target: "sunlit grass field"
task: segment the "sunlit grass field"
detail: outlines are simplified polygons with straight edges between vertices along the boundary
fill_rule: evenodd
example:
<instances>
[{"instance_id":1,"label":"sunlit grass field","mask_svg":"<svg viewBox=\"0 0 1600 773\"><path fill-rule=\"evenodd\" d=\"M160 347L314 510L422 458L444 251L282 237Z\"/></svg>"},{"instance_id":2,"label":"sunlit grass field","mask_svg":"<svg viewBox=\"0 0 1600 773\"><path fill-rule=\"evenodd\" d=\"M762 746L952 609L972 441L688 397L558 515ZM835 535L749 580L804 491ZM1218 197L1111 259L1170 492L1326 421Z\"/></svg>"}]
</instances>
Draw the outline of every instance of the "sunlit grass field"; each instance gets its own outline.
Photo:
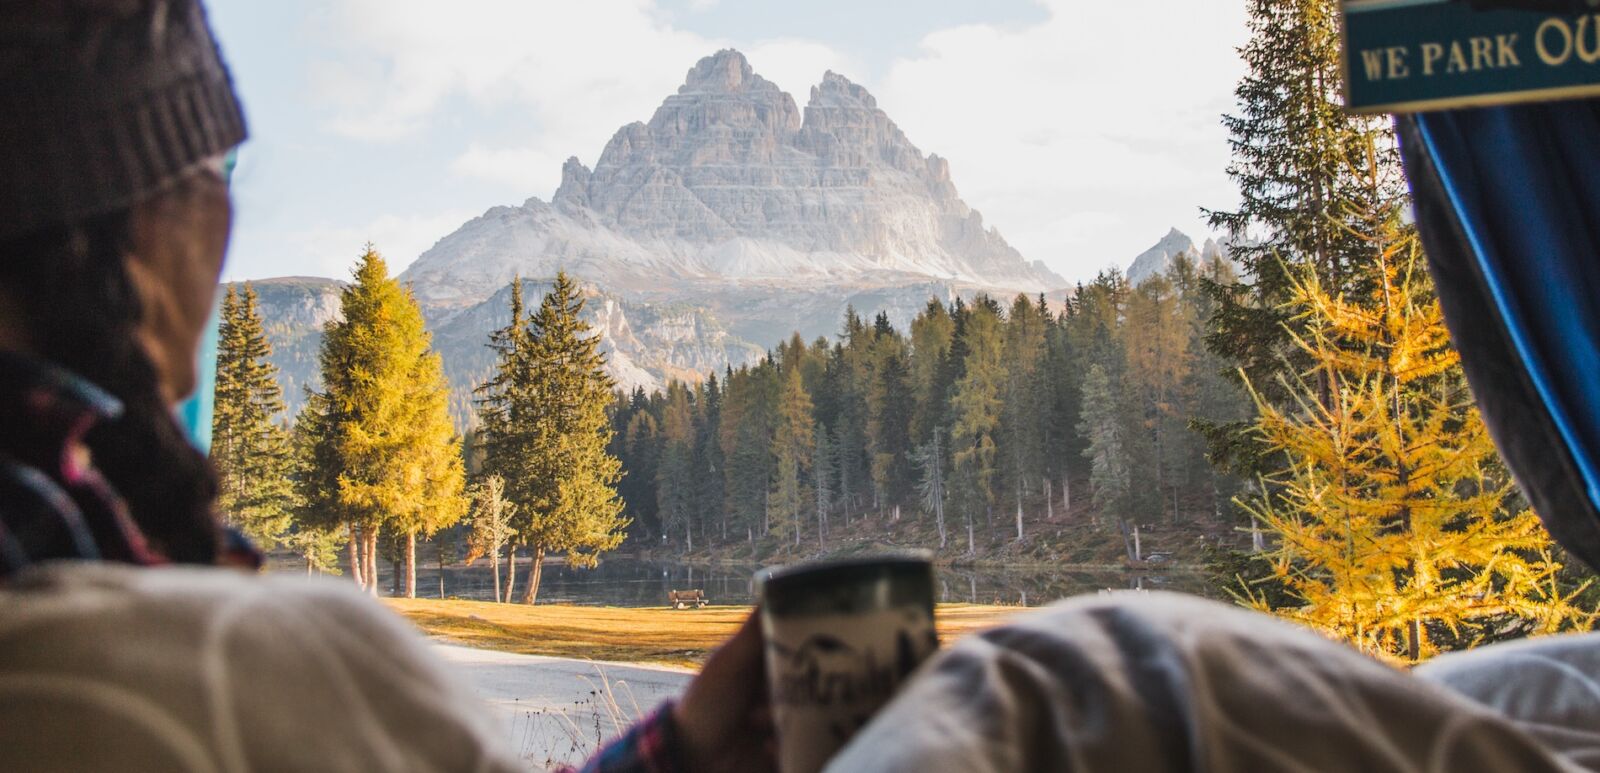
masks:
<instances>
[{"instance_id":1,"label":"sunlit grass field","mask_svg":"<svg viewBox=\"0 0 1600 773\"><path fill-rule=\"evenodd\" d=\"M466 646L525 654L696 668L716 645L732 634L751 610L744 606L712 606L696 610L505 604L458 600L387 599L386 603L431 636ZM943 603L937 610L937 624L942 642L947 644L962 636L993 625L1022 610L1017 607Z\"/></svg>"}]
</instances>

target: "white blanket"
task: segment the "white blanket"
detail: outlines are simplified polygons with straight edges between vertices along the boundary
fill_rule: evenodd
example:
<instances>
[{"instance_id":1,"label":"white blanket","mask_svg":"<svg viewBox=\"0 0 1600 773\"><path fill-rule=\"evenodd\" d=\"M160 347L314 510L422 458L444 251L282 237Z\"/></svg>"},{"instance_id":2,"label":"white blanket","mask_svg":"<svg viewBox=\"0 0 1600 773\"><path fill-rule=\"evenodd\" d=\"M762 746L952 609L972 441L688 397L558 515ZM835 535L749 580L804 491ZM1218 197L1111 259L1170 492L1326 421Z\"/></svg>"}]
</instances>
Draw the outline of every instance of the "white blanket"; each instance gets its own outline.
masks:
<instances>
[{"instance_id":1,"label":"white blanket","mask_svg":"<svg viewBox=\"0 0 1600 773\"><path fill-rule=\"evenodd\" d=\"M827 770L920 773L1053 770L1093 773L1188 771L1253 773L1264 771L1455 773L1582 771L1596 759L1596 734L1561 731L1562 743L1553 742L1550 716L1533 725L1507 718L1501 711L1544 699L1511 697L1509 672L1500 687L1469 692L1471 699L1440 685L1491 684L1494 677L1465 677L1489 661L1443 660L1420 678L1385 665L1308 630L1227 605L1179 595L1141 593L1080 597L1020 618L1013 624L958 642L925 664L903 691L833 761ZM1561 703L1596 719L1593 680L1565 682L1566 667L1539 660L1545 675L1534 689L1563 696ZM1577 637L1575 646L1599 647L1593 637Z\"/></svg>"}]
</instances>

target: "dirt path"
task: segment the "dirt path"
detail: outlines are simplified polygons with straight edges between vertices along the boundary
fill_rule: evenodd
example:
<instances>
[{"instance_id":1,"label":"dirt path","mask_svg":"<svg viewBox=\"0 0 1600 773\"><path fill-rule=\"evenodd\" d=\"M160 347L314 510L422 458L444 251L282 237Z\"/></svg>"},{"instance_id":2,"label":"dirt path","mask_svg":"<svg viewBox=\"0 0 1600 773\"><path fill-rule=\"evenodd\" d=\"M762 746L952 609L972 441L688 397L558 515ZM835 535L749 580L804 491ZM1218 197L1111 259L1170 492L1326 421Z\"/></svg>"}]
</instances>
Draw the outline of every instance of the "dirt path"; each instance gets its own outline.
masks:
<instances>
[{"instance_id":1,"label":"dirt path","mask_svg":"<svg viewBox=\"0 0 1600 773\"><path fill-rule=\"evenodd\" d=\"M462 675L505 724L507 737L532 770L581 763L604 742L619 734L636 719L682 691L693 673L682 669L601 663L572 659L525 655L440 644L437 649L446 661Z\"/></svg>"}]
</instances>

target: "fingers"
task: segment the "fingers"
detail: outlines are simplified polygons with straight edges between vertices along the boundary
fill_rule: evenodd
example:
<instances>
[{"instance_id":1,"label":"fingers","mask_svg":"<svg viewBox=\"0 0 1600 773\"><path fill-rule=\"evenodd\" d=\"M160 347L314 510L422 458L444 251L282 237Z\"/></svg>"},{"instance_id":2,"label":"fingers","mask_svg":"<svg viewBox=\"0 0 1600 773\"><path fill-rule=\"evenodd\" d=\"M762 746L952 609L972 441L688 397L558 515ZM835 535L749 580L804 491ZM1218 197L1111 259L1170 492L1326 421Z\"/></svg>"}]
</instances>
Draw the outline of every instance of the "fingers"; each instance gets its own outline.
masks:
<instances>
[{"instance_id":1,"label":"fingers","mask_svg":"<svg viewBox=\"0 0 1600 773\"><path fill-rule=\"evenodd\" d=\"M754 612L735 634L709 657L704 668L690 684L682 699L674 709L674 716L690 758L702 764L698 770L721 770L725 761L731 770L755 771L772 769L773 727L771 712L766 700L763 642L757 617Z\"/></svg>"}]
</instances>

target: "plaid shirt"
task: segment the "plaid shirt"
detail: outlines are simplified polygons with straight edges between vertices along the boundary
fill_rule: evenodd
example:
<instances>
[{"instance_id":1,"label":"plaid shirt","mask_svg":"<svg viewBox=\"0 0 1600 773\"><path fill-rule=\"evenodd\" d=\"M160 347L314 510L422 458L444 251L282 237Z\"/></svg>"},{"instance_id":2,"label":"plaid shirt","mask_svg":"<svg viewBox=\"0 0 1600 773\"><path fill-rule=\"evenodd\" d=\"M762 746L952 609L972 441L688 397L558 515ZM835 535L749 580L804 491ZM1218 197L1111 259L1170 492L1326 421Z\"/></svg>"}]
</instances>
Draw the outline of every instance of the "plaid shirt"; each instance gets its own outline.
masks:
<instances>
[{"instance_id":1,"label":"plaid shirt","mask_svg":"<svg viewBox=\"0 0 1600 773\"><path fill-rule=\"evenodd\" d=\"M50 559L108 560L141 565L162 565L169 561L151 547L130 515L125 502L94 467L84 438L98 423L118 417L123 407L115 397L69 372L38 359L10 352L0 352L0 579L31 564ZM248 564L259 554L237 533L226 533L223 556Z\"/></svg>"},{"instance_id":2,"label":"plaid shirt","mask_svg":"<svg viewBox=\"0 0 1600 773\"><path fill-rule=\"evenodd\" d=\"M681 764L675 725L671 718L672 704L669 702L633 726L629 731L600 750L580 770L567 769L559 773L684 773L685 769Z\"/></svg>"},{"instance_id":3,"label":"plaid shirt","mask_svg":"<svg viewBox=\"0 0 1600 773\"><path fill-rule=\"evenodd\" d=\"M114 397L61 369L38 360L11 353L0 353L0 576L9 575L37 561L55 558L107 559L149 565L165 562L149 548L128 512L125 504L93 466L83 438L99 422L118 417L123 407Z\"/></svg>"}]
</instances>

